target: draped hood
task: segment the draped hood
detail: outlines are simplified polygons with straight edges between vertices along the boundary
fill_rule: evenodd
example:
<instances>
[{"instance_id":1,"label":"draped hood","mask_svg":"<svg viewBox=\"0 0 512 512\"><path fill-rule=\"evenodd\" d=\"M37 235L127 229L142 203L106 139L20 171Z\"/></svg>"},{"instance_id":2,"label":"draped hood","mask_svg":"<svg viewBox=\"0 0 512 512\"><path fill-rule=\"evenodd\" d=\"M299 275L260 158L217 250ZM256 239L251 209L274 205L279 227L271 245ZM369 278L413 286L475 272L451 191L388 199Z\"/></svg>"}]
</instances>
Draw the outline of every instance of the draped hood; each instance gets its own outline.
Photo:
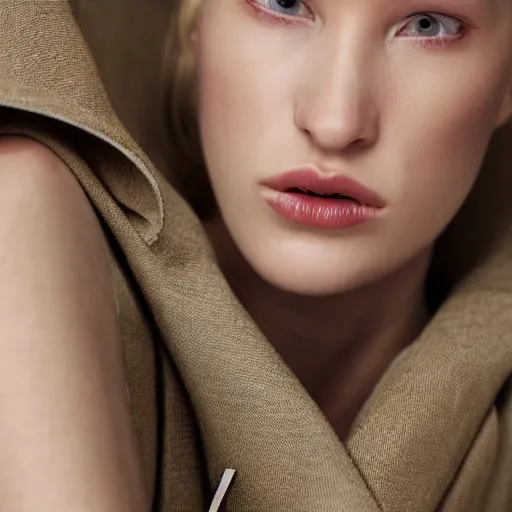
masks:
<instances>
[{"instance_id":1,"label":"draped hood","mask_svg":"<svg viewBox=\"0 0 512 512\"><path fill-rule=\"evenodd\" d=\"M47 144L70 166L103 221L114 254L113 281L119 298L129 393L150 500L155 510L188 512L205 510L225 468L238 470L228 501L228 510L239 512L273 511L402 512L507 512L512 505L512 404L510 380L512 372L512 223L510 202L512 129L498 131L473 194L439 245L432 273L448 292L439 310L419 338L394 361L359 415L346 443L342 445L319 409L240 306L217 267L199 220L128 134L111 107L90 54L66 0L3 0L0 12L0 106L0 130L4 133L21 133Z\"/></svg>"}]
</instances>

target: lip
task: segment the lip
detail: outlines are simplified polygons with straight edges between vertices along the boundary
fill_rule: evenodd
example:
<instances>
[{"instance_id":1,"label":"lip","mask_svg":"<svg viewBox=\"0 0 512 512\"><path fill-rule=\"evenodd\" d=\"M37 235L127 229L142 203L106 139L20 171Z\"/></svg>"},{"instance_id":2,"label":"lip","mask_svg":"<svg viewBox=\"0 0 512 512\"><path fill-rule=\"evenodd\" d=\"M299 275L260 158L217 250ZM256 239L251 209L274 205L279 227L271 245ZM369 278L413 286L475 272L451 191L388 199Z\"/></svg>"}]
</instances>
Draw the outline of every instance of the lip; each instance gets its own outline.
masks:
<instances>
[{"instance_id":1,"label":"lip","mask_svg":"<svg viewBox=\"0 0 512 512\"><path fill-rule=\"evenodd\" d=\"M373 191L356 181L343 175L323 175L312 169L306 168L284 173L261 184L274 190L282 192L295 188L308 190L316 194L323 195L328 195L339 194L349 196L364 205L376 208L383 208L385 205L384 201Z\"/></svg>"},{"instance_id":2,"label":"lip","mask_svg":"<svg viewBox=\"0 0 512 512\"><path fill-rule=\"evenodd\" d=\"M323 228L344 228L354 226L371 220L376 217L380 209L384 208L385 204L378 194L356 181L343 175L324 175L310 168L305 168L284 173L261 183L266 188L264 196L269 204L277 214L286 219L305 225ZM305 191L311 192L316 195L308 195Z\"/></svg>"}]
</instances>

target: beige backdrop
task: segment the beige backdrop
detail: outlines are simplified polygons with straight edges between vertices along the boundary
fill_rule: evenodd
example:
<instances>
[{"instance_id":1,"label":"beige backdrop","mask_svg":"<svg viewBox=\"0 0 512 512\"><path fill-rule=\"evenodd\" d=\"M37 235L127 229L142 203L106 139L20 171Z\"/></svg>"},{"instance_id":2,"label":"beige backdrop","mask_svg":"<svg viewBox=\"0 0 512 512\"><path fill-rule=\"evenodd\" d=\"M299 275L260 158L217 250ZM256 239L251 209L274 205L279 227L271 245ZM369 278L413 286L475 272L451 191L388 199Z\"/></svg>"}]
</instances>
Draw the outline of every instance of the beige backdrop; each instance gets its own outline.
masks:
<instances>
[{"instance_id":1,"label":"beige backdrop","mask_svg":"<svg viewBox=\"0 0 512 512\"><path fill-rule=\"evenodd\" d=\"M137 141L161 169L166 171L168 166L165 150L166 138L163 123L163 111L159 95L159 75L162 63L162 55L171 7L174 0L71 0L77 18L95 58L114 107L120 117Z\"/></svg>"}]
</instances>

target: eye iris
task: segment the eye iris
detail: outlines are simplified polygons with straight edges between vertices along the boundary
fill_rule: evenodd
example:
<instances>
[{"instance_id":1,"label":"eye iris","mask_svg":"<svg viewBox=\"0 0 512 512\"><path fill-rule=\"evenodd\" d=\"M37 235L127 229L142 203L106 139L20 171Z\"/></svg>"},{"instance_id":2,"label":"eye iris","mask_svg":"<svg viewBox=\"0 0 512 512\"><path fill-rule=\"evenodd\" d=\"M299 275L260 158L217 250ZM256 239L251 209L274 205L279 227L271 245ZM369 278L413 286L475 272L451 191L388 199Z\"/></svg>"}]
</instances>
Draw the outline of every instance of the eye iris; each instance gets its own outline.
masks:
<instances>
[{"instance_id":1,"label":"eye iris","mask_svg":"<svg viewBox=\"0 0 512 512\"><path fill-rule=\"evenodd\" d=\"M296 0L269 0L270 7L278 12L280 12L293 15L299 13L301 9L301 5L300 1Z\"/></svg>"},{"instance_id":2,"label":"eye iris","mask_svg":"<svg viewBox=\"0 0 512 512\"><path fill-rule=\"evenodd\" d=\"M429 37L435 36L439 34L440 30L440 23L436 20L430 17L424 16L418 20L417 25L417 29L419 34Z\"/></svg>"},{"instance_id":3,"label":"eye iris","mask_svg":"<svg viewBox=\"0 0 512 512\"><path fill-rule=\"evenodd\" d=\"M297 3L297 0L276 0L276 2L281 8L286 9L293 9L293 7L295 7Z\"/></svg>"}]
</instances>

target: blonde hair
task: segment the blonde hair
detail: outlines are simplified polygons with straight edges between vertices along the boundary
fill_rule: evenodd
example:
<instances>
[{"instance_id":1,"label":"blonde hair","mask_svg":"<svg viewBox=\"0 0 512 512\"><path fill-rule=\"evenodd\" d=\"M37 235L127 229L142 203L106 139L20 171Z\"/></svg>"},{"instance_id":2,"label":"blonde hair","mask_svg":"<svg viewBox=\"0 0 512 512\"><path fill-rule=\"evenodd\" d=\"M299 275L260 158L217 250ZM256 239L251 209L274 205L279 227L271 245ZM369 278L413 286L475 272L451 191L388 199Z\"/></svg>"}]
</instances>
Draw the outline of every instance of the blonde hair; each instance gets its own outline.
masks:
<instances>
[{"instance_id":1,"label":"blonde hair","mask_svg":"<svg viewBox=\"0 0 512 512\"><path fill-rule=\"evenodd\" d=\"M162 89L167 123L169 146L169 158L172 168L178 170L170 178L202 219L211 216L215 209L215 205L202 154L197 118L197 85L195 59L191 43L191 36L197 21L201 6L202 0L177 0L172 9L164 51L164 60L162 72Z\"/></svg>"}]
</instances>

